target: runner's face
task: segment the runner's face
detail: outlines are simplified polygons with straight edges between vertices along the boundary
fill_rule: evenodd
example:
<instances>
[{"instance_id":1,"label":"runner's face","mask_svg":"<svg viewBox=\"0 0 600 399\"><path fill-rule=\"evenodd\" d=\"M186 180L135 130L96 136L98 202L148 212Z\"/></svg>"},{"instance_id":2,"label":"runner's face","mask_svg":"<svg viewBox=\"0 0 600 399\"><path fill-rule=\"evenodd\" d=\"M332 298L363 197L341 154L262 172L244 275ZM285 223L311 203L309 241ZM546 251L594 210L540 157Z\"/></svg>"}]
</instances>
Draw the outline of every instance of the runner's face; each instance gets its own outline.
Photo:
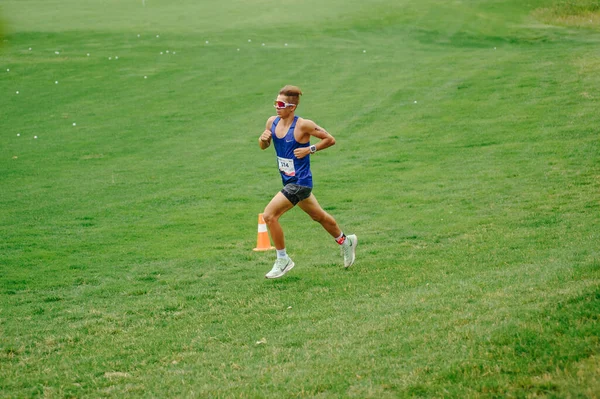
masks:
<instances>
[{"instance_id":1,"label":"runner's face","mask_svg":"<svg viewBox=\"0 0 600 399\"><path fill-rule=\"evenodd\" d=\"M294 107L288 107L281 109L277 108L276 110L278 116L284 118L290 115L295 111L296 107L297 106L292 106ZM286 96L282 95L278 95L277 100L278 101L282 101L286 103L289 103L289 98Z\"/></svg>"}]
</instances>

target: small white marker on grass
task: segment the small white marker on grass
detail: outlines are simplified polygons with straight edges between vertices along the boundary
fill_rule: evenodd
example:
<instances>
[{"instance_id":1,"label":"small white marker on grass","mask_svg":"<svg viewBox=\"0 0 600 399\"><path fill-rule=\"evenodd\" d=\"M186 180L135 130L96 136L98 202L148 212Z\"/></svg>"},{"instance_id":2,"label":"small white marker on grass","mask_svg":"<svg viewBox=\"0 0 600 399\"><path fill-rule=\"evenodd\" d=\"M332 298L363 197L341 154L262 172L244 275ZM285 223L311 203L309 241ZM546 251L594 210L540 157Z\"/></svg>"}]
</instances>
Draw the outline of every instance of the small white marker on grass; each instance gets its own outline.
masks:
<instances>
[{"instance_id":1,"label":"small white marker on grass","mask_svg":"<svg viewBox=\"0 0 600 399\"><path fill-rule=\"evenodd\" d=\"M90 55L90 53L87 53L87 57L91 56Z\"/></svg>"},{"instance_id":2,"label":"small white marker on grass","mask_svg":"<svg viewBox=\"0 0 600 399\"><path fill-rule=\"evenodd\" d=\"M76 126L76 123L75 122L71 125Z\"/></svg>"},{"instance_id":3,"label":"small white marker on grass","mask_svg":"<svg viewBox=\"0 0 600 399\"><path fill-rule=\"evenodd\" d=\"M17 137L20 137L20 133L17 133Z\"/></svg>"},{"instance_id":4,"label":"small white marker on grass","mask_svg":"<svg viewBox=\"0 0 600 399\"><path fill-rule=\"evenodd\" d=\"M37 139L39 137L35 136L34 135L34 139Z\"/></svg>"},{"instance_id":5,"label":"small white marker on grass","mask_svg":"<svg viewBox=\"0 0 600 399\"><path fill-rule=\"evenodd\" d=\"M19 91L16 91L17 96L19 93Z\"/></svg>"},{"instance_id":6,"label":"small white marker on grass","mask_svg":"<svg viewBox=\"0 0 600 399\"><path fill-rule=\"evenodd\" d=\"M55 54L58 55L61 53L59 51L55 51Z\"/></svg>"},{"instance_id":7,"label":"small white marker on grass","mask_svg":"<svg viewBox=\"0 0 600 399\"><path fill-rule=\"evenodd\" d=\"M10 72L10 69L6 68L8 69L5 71Z\"/></svg>"},{"instance_id":8,"label":"small white marker on grass","mask_svg":"<svg viewBox=\"0 0 600 399\"><path fill-rule=\"evenodd\" d=\"M55 84L58 84L60 82L56 81L55 80Z\"/></svg>"},{"instance_id":9,"label":"small white marker on grass","mask_svg":"<svg viewBox=\"0 0 600 399\"><path fill-rule=\"evenodd\" d=\"M147 79L147 76L144 76L144 79Z\"/></svg>"}]
</instances>

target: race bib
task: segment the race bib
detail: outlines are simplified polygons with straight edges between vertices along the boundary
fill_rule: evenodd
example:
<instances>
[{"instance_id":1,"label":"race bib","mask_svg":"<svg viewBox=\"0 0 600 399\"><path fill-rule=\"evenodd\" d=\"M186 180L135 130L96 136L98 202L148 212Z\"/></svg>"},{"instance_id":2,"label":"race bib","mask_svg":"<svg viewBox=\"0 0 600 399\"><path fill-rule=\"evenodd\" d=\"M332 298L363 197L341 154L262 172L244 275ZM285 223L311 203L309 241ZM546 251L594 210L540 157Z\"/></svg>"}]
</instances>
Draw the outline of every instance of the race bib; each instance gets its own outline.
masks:
<instances>
[{"instance_id":1,"label":"race bib","mask_svg":"<svg viewBox=\"0 0 600 399\"><path fill-rule=\"evenodd\" d=\"M280 171L287 176L295 176L295 172L294 163L292 159L288 159L279 157L277 157Z\"/></svg>"}]
</instances>

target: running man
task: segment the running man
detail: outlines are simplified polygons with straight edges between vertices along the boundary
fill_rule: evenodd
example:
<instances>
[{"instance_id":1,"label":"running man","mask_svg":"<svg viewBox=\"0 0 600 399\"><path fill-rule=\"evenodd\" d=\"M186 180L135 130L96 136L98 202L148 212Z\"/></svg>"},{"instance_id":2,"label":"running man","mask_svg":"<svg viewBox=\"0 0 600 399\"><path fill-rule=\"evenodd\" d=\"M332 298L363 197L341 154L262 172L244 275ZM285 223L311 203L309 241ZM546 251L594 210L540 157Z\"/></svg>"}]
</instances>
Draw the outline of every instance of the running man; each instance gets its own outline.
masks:
<instances>
[{"instance_id":1,"label":"running man","mask_svg":"<svg viewBox=\"0 0 600 399\"><path fill-rule=\"evenodd\" d=\"M273 102L278 114L267 119L265 131L259 136L259 145L262 150L268 148L273 140L279 168L284 188L276 194L266 207L263 216L275 245L277 252L277 259L272 269L265 277L271 279L281 277L294 267L294 263L286 252L284 234L278 218L297 205L330 234L341 247L344 257L344 267L348 268L354 263L357 240L356 235L345 235L331 215L324 211L312 193L313 182L310 167L310 156L335 144L335 139L326 130L309 120L294 115L302 93L298 87L287 85L280 90L277 99ZM310 144L311 135L321 140L314 145Z\"/></svg>"}]
</instances>

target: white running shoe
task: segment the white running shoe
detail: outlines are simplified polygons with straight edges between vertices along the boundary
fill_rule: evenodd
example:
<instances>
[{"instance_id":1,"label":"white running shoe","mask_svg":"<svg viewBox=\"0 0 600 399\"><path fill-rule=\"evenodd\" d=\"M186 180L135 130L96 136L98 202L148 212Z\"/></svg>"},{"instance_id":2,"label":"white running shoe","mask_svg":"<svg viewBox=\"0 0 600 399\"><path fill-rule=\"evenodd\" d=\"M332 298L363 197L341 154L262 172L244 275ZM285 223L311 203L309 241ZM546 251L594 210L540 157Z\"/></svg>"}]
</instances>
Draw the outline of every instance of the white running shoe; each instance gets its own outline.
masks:
<instances>
[{"instance_id":1,"label":"white running shoe","mask_svg":"<svg viewBox=\"0 0 600 399\"><path fill-rule=\"evenodd\" d=\"M355 235L348 235L345 240L341 247L342 252L344 259L344 267L347 268L352 266L355 260L355 255L356 247L358 243L357 236Z\"/></svg>"},{"instance_id":2,"label":"white running shoe","mask_svg":"<svg viewBox=\"0 0 600 399\"><path fill-rule=\"evenodd\" d=\"M289 256L284 257L286 258L277 258L277 259L271 271L264 276L268 279L272 279L281 277L294 267L295 265Z\"/></svg>"}]
</instances>

